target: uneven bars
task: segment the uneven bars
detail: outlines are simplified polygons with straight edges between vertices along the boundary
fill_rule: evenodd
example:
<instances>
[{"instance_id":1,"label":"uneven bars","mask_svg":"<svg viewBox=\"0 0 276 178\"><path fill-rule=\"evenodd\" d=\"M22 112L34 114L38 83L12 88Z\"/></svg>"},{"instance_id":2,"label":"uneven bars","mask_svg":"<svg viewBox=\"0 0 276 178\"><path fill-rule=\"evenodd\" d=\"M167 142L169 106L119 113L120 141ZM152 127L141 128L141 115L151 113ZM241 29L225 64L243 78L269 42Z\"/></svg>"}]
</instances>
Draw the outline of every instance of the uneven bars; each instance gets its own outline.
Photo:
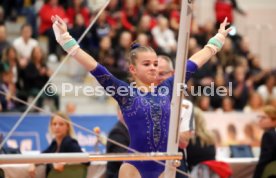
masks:
<instances>
[{"instance_id":1,"label":"uneven bars","mask_svg":"<svg viewBox=\"0 0 276 178\"><path fill-rule=\"evenodd\" d=\"M139 160L140 161L166 160L178 160L182 159L182 153L176 153L172 154L168 153L158 153L152 152L154 153L134 153L112 154L99 154L77 153L47 153L35 155L26 155L12 154L0 155L0 164L12 164L41 163L53 163L58 162L75 163L95 161L135 161Z\"/></svg>"}]
</instances>

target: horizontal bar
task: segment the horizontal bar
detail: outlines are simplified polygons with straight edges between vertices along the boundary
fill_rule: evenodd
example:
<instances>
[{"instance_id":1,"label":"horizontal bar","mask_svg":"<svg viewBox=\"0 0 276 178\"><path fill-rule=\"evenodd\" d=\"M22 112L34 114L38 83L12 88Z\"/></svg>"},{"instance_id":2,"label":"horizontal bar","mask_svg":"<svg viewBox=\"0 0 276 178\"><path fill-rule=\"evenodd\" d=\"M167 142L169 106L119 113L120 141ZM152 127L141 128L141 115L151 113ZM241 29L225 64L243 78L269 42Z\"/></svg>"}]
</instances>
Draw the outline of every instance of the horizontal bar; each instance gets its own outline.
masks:
<instances>
[{"instance_id":1,"label":"horizontal bar","mask_svg":"<svg viewBox=\"0 0 276 178\"><path fill-rule=\"evenodd\" d=\"M53 163L57 162L76 163L95 161L124 161L128 160L130 161L134 161L141 160L139 161L161 160L178 160L182 159L182 153L176 153L172 154L168 153L164 153L158 152L160 153L134 153L112 154L99 154L77 153L47 153L35 155L30 155L12 154L0 155L0 164L21 164L32 163L36 164L40 163Z\"/></svg>"},{"instance_id":2,"label":"horizontal bar","mask_svg":"<svg viewBox=\"0 0 276 178\"><path fill-rule=\"evenodd\" d=\"M170 153L157 153L153 152L154 153L133 153L115 154L110 154L94 155L90 155L89 158L92 161L135 161L140 160L144 161L159 160L178 160L182 159L182 153L168 154Z\"/></svg>"}]
</instances>

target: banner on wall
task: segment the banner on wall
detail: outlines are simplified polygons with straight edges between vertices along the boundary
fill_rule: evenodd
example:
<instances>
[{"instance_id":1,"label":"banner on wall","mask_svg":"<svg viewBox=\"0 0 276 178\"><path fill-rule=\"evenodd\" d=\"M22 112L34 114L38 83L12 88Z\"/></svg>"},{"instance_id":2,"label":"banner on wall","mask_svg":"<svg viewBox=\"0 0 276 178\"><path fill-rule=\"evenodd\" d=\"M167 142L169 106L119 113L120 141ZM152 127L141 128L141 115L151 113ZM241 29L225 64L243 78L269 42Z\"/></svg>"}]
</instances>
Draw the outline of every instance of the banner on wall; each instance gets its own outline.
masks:
<instances>
[{"instance_id":1,"label":"banner on wall","mask_svg":"<svg viewBox=\"0 0 276 178\"><path fill-rule=\"evenodd\" d=\"M50 143L51 139L48 130L49 123L50 119L50 115L45 115L31 114L26 117L7 142L6 146L14 148L20 148L21 152L32 151L42 151L46 149ZM74 126L75 133L78 141L83 150L89 152L100 152L105 153L105 148L104 141L102 138L100 143L99 139L92 132L95 127L99 127L102 135L107 136L110 131L117 121L117 116L100 116L82 115L70 116L72 122L85 129ZM18 119L19 119L20 115L0 115L0 133L5 136L14 125Z\"/></svg>"},{"instance_id":2,"label":"banner on wall","mask_svg":"<svg viewBox=\"0 0 276 178\"><path fill-rule=\"evenodd\" d=\"M247 144L253 146L259 146L262 134L262 130L258 126L258 122L257 115L253 113L249 114L234 112L230 113L214 112L205 112L204 114L206 121L207 128L216 136L216 141L218 146L226 146L236 144ZM21 152L33 150L42 151L47 148L51 141L48 131L50 116L46 115L38 115L34 114L32 115L28 115L8 141L7 145L14 148L20 148ZM105 116L79 115L70 117L73 122L82 127L91 131L96 127L99 127L102 135L107 136L110 131L117 121L117 116ZM84 151L91 152L105 152L105 145L101 143L97 137L90 132L84 130L74 126L78 142ZM0 115L0 133L5 135L14 125L21 115Z\"/></svg>"},{"instance_id":3,"label":"banner on wall","mask_svg":"<svg viewBox=\"0 0 276 178\"><path fill-rule=\"evenodd\" d=\"M214 134L216 140L217 146L224 146L244 144L249 145L256 147L260 146L260 142L263 132L258 125L258 121L257 113L252 113L232 112L228 113L218 112L205 112L204 114L206 121L207 128Z\"/></svg>"}]
</instances>

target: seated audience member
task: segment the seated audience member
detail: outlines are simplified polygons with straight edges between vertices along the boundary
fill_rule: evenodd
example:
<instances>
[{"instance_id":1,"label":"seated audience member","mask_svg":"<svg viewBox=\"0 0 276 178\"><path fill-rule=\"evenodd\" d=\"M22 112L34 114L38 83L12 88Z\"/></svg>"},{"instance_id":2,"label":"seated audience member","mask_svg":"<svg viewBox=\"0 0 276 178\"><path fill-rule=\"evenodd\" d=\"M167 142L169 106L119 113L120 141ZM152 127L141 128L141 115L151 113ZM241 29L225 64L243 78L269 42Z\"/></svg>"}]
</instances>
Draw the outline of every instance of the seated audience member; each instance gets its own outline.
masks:
<instances>
[{"instance_id":1,"label":"seated audience member","mask_svg":"<svg viewBox=\"0 0 276 178\"><path fill-rule=\"evenodd\" d=\"M21 28L21 36L15 39L13 43L14 48L15 48L18 53L21 59L22 58L23 58L28 61L30 60L31 54L34 47L38 46L38 41L35 39L31 38L32 34L32 27L28 24L24 24Z\"/></svg>"},{"instance_id":2,"label":"seated audience member","mask_svg":"<svg viewBox=\"0 0 276 178\"><path fill-rule=\"evenodd\" d=\"M108 138L118 142L126 146L128 146L130 142L130 140L128 130L124 123L123 116L119 108L117 112L118 114L118 118L119 120L109 133ZM107 163L106 174L106 178L118 178L119 170L122 163L123 162L111 162L111 161ZM112 143L108 141L106 147L107 153L124 153L128 151L126 149Z\"/></svg>"},{"instance_id":3,"label":"seated audience member","mask_svg":"<svg viewBox=\"0 0 276 178\"><path fill-rule=\"evenodd\" d=\"M257 91L261 96L265 104L267 104L271 98L276 98L276 85L275 87L276 82L274 74L269 74L266 78L265 84L258 87L257 90Z\"/></svg>"},{"instance_id":4,"label":"seated audience member","mask_svg":"<svg viewBox=\"0 0 276 178\"><path fill-rule=\"evenodd\" d=\"M68 115L72 115L76 113L77 107L75 103L71 102L67 102L66 105L65 111Z\"/></svg>"},{"instance_id":5,"label":"seated audience member","mask_svg":"<svg viewBox=\"0 0 276 178\"><path fill-rule=\"evenodd\" d=\"M233 112L234 110L234 102L231 97L224 97L222 100L222 111L225 112Z\"/></svg>"},{"instance_id":6,"label":"seated audience member","mask_svg":"<svg viewBox=\"0 0 276 178\"><path fill-rule=\"evenodd\" d=\"M12 81L13 74L9 71L2 71L4 72L0 73L0 91L5 93L7 95L1 95L0 98L1 111L3 112L16 111L15 103L13 99L12 100L12 96L14 96L16 91L14 83Z\"/></svg>"},{"instance_id":7,"label":"seated audience member","mask_svg":"<svg viewBox=\"0 0 276 178\"><path fill-rule=\"evenodd\" d=\"M50 135L51 135L53 139L51 143L46 150L43 151L43 153L65 153L82 152L81 148L78 143L76 139L74 138L75 136L74 130L69 117L66 115L60 112L58 112L58 113L52 116L50 121L49 128ZM52 164L47 164L46 171L46 176L53 169L57 171L58 171L62 172L66 163L54 163ZM33 163L29 168L29 174L31 178L35 177L35 166Z\"/></svg>"},{"instance_id":8,"label":"seated audience member","mask_svg":"<svg viewBox=\"0 0 276 178\"><path fill-rule=\"evenodd\" d=\"M53 30L52 29L52 25L51 16L53 15L57 15L59 16L67 22L68 22L68 20L67 15L64 8L58 4L58 0L47 0L40 9L38 13L39 21L40 19L39 33L40 35L44 35L48 37L48 46L49 54L57 54L58 50L57 50L59 47L56 42Z\"/></svg>"},{"instance_id":9,"label":"seated audience member","mask_svg":"<svg viewBox=\"0 0 276 178\"><path fill-rule=\"evenodd\" d=\"M215 145L215 141L212 134L207 130L206 126L206 122L204 118L203 114L201 110L197 108L196 107L194 112L195 126L195 136L190 140L188 145L187 148L187 160L189 168L191 169L198 164L204 161L211 160L215 160L216 150Z\"/></svg>"},{"instance_id":10,"label":"seated audience member","mask_svg":"<svg viewBox=\"0 0 276 178\"><path fill-rule=\"evenodd\" d=\"M31 59L27 65L25 69L23 69L20 73L21 79L22 77L22 82L20 83L24 84L20 86L20 89L18 95L23 98L28 98L35 97L44 86L48 80L52 73L52 72L47 66L41 47L37 46L33 48L31 55ZM59 109L59 100L58 95L55 95L51 96L44 93L40 99L39 99L37 104L40 108L41 107L43 106L43 102L47 99L55 103L52 109L50 109L55 111Z\"/></svg>"},{"instance_id":11,"label":"seated audience member","mask_svg":"<svg viewBox=\"0 0 276 178\"><path fill-rule=\"evenodd\" d=\"M0 24L0 59L2 58L2 54L4 49L8 47L10 45L7 39L7 32L6 32L7 30L5 25L4 24Z\"/></svg>"},{"instance_id":12,"label":"seated audience member","mask_svg":"<svg viewBox=\"0 0 276 178\"><path fill-rule=\"evenodd\" d=\"M253 112L257 112L261 110L264 104L263 100L260 94L256 92L254 92L251 94L250 95L248 103L243 110L244 112L248 113Z\"/></svg>"},{"instance_id":13,"label":"seated audience member","mask_svg":"<svg viewBox=\"0 0 276 178\"><path fill-rule=\"evenodd\" d=\"M255 172L253 178L258 178L262 177L262 175L266 166L271 162L276 160L276 129L275 131L276 125L276 108L270 105L268 105L263 108L262 113L261 111L259 115L260 119L259 122L259 126L265 131L262 137L261 144L261 151L258 163L256 167Z\"/></svg>"},{"instance_id":14,"label":"seated audience member","mask_svg":"<svg viewBox=\"0 0 276 178\"><path fill-rule=\"evenodd\" d=\"M199 96L196 101L196 105L203 111L208 111L212 110L211 107L210 102L210 98L209 96L201 95L203 96Z\"/></svg>"}]
</instances>

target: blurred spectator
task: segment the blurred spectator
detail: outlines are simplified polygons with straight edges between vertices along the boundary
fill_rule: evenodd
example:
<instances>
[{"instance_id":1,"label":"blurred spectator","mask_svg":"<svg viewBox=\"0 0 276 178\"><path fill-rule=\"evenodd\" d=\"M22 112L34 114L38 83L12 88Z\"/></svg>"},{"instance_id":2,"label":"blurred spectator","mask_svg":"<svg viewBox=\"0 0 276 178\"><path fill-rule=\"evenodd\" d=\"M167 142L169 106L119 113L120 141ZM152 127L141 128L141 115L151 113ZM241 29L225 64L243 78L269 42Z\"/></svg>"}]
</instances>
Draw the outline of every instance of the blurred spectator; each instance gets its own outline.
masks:
<instances>
[{"instance_id":1,"label":"blurred spectator","mask_svg":"<svg viewBox=\"0 0 276 178\"><path fill-rule=\"evenodd\" d=\"M38 93L44 86L49 79L49 78L52 73L52 72L47 66L45 62L45 59L42 50L39 46L35 47L34 47L31 55L31 59L25 69L23 69L21 74L23 82L19 95L24 98L35 97ZM59 107L59 99L57 95L49 96L45 92L38 101L38 106L42 108L43 102L46 98L54 101L54 108L51 110L57 110Z\"/></svg>"},{"instance_id":2,"label":"blurred spectator","mask_svg":"<svg viewBox=\"0 0 276 178\"><path fill-rule=\"evenodd\" d=\"M116 61L114 57L114 52L112 49L111 44L111 40L109 36L106 36L102 38L101 37L99 49L95 50L93 56L95 56L96 59L100 59L98 62L103 65L115 76L119 79L122 80L127 81L128 73L120 69L120 67L118 67Z\"/></svg>"},{"instance_id":3,"label":"blurred spectator","mask_svg":"<svg viewBox=\"0 0 276 178\"><path fill-rule=\"evenodd\" d=\"M256 112L260 111L264 105L263 99L262 98L260 94L256 92L253 92L252 94L251 92L248 103L245 107L243 111L247 113Z\"/></svg>"},{"instance_id":4,"label":"blurred spectator","mask_svg":"<svg viewBox=\"0 0 276 178\"><path fill-rule=\"evenodd\" d=\"M118 107L117 114L119 120L109 133L108 138L120 143L126 146L129 146L130 142L130 140L128 130L124 123L123 115L122 114L119 108ZM118 178L118 175L120 167L122 163L123 162L114 162L110 161L107 163L106 174L105 178ZM108 141L106 147L106 152L109 153L126 153L128 150L119 146L114 144L114 143Z\"/></svg>"},{"instance_id":5,"label":"blurred spectator","mask_svg":"<svg viewBox=\"0 0 276 178\"><path fill-rule=\"evenodd\" d=\"M22 75L22 72L27 65L28 63L28 61L22 58L22 60L18 58L17 52L14 47L11 46L4 50L2 62L1 60L0 65L1 70L10 72L11 77L11 81L16 87L15 91L17 92L12 94L16 95L16 96L25 101L27 101L27 96L25 95L21 95L21 93L24 93L22 86L24 85L24 75ZM17 102L16 104L16 108L19 112L20 111L26 107L26 106L22 104Z\"/></svg>"},{"instance_id":6,"label":"blurred spectator","mask_svg":"<svg viewBox=\"0 0 276 178\"><path fill-rule=\"evenodd\" d=\"M113 38L115 36L112 33L111 25L109 23L107 17L108 12L107 11L103 11L101 15L99 17L95 24L91 29L91 35L92 42L91 42L94 48L98 48L101 38L106 37L104 36L109 36Z\"/></svg>"},{"instance_id":7,"label":"blurred spectator","mask_svg":"<svg viewBox=\"0 0 276 178\"><path fill-rule=\"evenodd\" d=\"M253 82L254 86L254 90L255 89L262 84L265 83L265 78L271 71L271 69L269 68L262 68L261 63L260 64L261 59L256 55L250 55L248 56L249 68L249 78L251 78Z\"/></svg>"},{"instance_id":8,"label":"blurred spectator","mask_svg":"<svg viewBox=\"0 0 276 178\"><path fill-rule=\"evenodd\" d=\"M31 94L35 96L38 92L44 85L48 80L52 72L51 71L47 66L43 54L42 49L38 46L37 46L33 48L31 55L31 59L25 69L24 74L25 79L24 80L24 89L30 92Z\"/></svg>"},{"instance_id":9,"label":"blurred spectator","mask_svg":"<svg viewBox=\"0 0 276 178\"><path fill-rule=\"evenodd\" d=\"M196 103L196 104L199 108L200 109L203 111L208 111L212 110L210 103L210 97L208 96L202 95L198 97Z\"/></svg>"},{"instance_id":10,"label":"blurred spectator","mask_svg":"<svg viewBox=\"0 0 276 178\"><path fill-rule=\"evenodd\" d=\"M134 33L136 32L136 23L137 25L141 16L140 8L137 7L137 5L136 1L130 0L126 0L124 4L124 7L121 12L121 17L122 25L123 29L131 32Z\"/></svg>"},{"instance_id":11,"label":"blurred spectator","mask_svg":"<svg viewBox=\"0 0 276 178\"><path fill-rule=\"evenodd\" d=\"M165 15L160 12L162 10L162 6L160 9L160 5L159 0L149 0L144 2L146 2L146 8L144 13L150 16L151 18L151 29L157 25L157 20L158 16L163 15Z\"/></svg>"},{"instance_id":12,"label":"blurred spectator","mask_svg":"<svg viewBox=\"0 0 276 178\"><path fill-rule=\"evenodd\" d=\"M16 90L14 83L13 84L12 79L13 75L12 72L8 71L5 71L1 73L0 78L0 91L5 93L7 95L3 95L1 94L0 100L1 110L4 112L8 112L15 111L16 107L15 108L15 103L12 98L12 96L15 96Z\"/></svg>"},{"instance_id":13,"label":"blurred spectator","mask_svg":"<svg viewBox=\"0 0 276 178\"><path fill-rule=\"evenodd\" d=\"M56 113L56 114L52 116L50 121L49 128L50 135L53 139L51 143L46 150L43 151L43 153L65 153L82 152L81 148L78 142L75 138L75 134L71 121L69 117L63 113L59 112ZM64 169L64 165L67 163L54 163L52 164L47 164L46 170L46 174L47 176L51 169L62 172ZM29 166L29 174L31 178L35 178L35 165L33 164Z\"/></svg>"},{"instance_id":14,"label":"blurred spectator","mask_svg":"<svg viewBox=\"0 0 276 178\"><path fill-rule=\"evenodd\" d=\"M199 85L200 86L210 86L213 81L215 76L217 73L217 62L215 58L213 58L210 60L201 67L201 70L197 71L198 72L193 75L193 78L195 82L195 86ZM198 89L200 89L199 87Z\"/></svg>"},{"instance_id":15,"label":"blurred spectator","mask_svg":"<svg viewBox=\"0 0 276 178\"><path fill-rule=\"evenodd\" d=\"M131 33L127 31L123 31L120 35L119 39L119 43L115 49L115 57L118 68L119 68L123 71L128 71L128 63L127 65L128 54L132 41L132 35Z\"/></svg>"},{"instance_id":16,"label":"blurred spectator","mask_svg":"<svg viewBox=\"0 0 276 178\"><path fill-rule=\"evenodd\" d=\"M219 64L223 67L224 71L229 74L233 71L235 66L236 66L238 61L237 60L235 52L233 48L233 44L231 39L230 38L226 38L224 45L222 48L222 49L217 55Z\"/></svg>"},{"instance_id":17,"label":"blurred spectator","mask_svg":"<svg viewBox=\"0 0 276 178\"><path fill-rule=\"evenodd\" d=\"M206 122L203 114L201 110L197 108L196 107L194 112L195 122L195 135L189 142L187 149L187 160L190 171L195 166L200 163L204 161L211 160L215 160L216 151L215 146L215 141L211 133L207 130L206 126Z\"/></svg>"},{"instance_id":18,"label":"blurred spectator","mask_svg":"<svg viewBox=\"0 0 276 178\"><path fill-rule=\"evenodd\" d=\"M137 34L143 33L147 35L149 39L149 40L151 43L153 39L151 31L152 27L152 17L146 14L144 14L140 19L137 30Z\"/></svg>"},{"instance_id":19,"label":"blurred spectator","mask_svg":"<svg viewBox=\"0 0 276 178\"><path fill-rule=\"evenodd\" d=\"M6 28L4 24L0 24L0 59L2 59L3 49L7 48L10 44L9 43L7 39L7 35Z\"/></svg>"},{"instance_id":20,"label":"blurred spectator","mask_svg":"<svg viewBox=\"0 0 276 178\"><path fill-rule=\"evenodd\" d=\"M157 81L159 84L163 82L165 80L173 76L174 72L174 68L172 62L172 60L168 57L163 55L159 55L158 58L158 74Z\"/></svg>"},{"instance_id":21,"label":"blurred spectator","mask_svg":"<svg viewBox=\"0 0 276 178\"><path fill-rule=\"evenodd\" d=\"M200 49L195 38L193 37L192 36L189 40L188 57L189 56L191 56L200 50Z\"/></svg>"},{"instance_id":22,"label":"blurred spectator","mask_svg":"<svg viewBox=\"0 0 276 178\"><path fill-rule=\"evenodd\" d=\"M207 20L201 28L197 31L197 30L192 32L194 33L193 35L195 39L196 37L199 46L201 47L205 47L204 46L212 36L216 34L218 28L215 28L214 22L210 20L208 20L208 22ZM192 24L192 28L195 28L196 26L194 21L194 24Z\"/></svg>"},{"instance_id":23,"label":"blurred spectator","mask_svg":"<svg viewBox=\"0 0 276 178\"><path fill-rule=\"evenodd\" d=\"M25 58L25 60L29 61L30 59L31 53L34 47L38 45L38 41L32 38L31 39L32 31L32 27L28 24L24 24L21 28L21 36L15 39L13 43L13 45L17 51L20 57L21 58Z\"/></svg>"},{"instance_id":24,"label":"blurred spectator","mask_svg":"<svg viewBox=\"0 0 276 178\"><path fill-rule=\"evenodd\" d=\"M270 75L266 76L266 80L264 85L259 86L257 89L257 91L261 96L265 104L270 100L268 99L275 98L276 98L276 82L275 75L273 74L268 74Z\"/></svg>"},{"instance_id":25,"label":"blurred spectator","mask_svg":"<svg viewBox=\"0 0 276 178\"><path fill-rule=\"evenodd\" d=\"M8 48L4 49L3 53L3 57L1 62L0 60L0 74L2 70L3 71L8 71L12 73L12 83L14 83L14 84L18 81L18 77L20 77L18 73L19 67L19 61L16 49L14 47L10 46Z\"/></svg>"},{"instance_id":26,"label":"blurred spectator","mask_svg":"<svg viewBox=\"0 0 276 178\"><path fill-rule=\"evenodd\" d=\"M175 9L171 11L170 14L169 22L170 26L172 29L173 30L176 32L178 32L180 23L180 9Z\"/></svg>"},{"instance_id":27,"label":"blurred spectator","mask_svg":"<svg viewBox=\"0 0 276 178\"><path fill-rule=\"evenodd\" d=\"M66 105L65 111L66 110L65 112L67 113L65 114L72 115L76 113L76 104L72 102L67 102Z\"/></svg>"},{"instance_id":28,"label":"blurred spectator","mask_svg":"<svg viewBox=\"0 0 276 178\"><path fill-rule=\"evenodd\" d=\"M225 97L223 97L222 100L222 111L225 112L233 112L234 110L234 102L232 98L227 96Z\"/></svg>"},{"instance_id":29,"label":"blurred spectator","mask_svg":"<svg viewBox=\"0 0 276 178\"><path fill-rule=\"evenodd\" d=\"M82 15L78 13L78 15L77 13L75 17L74 15L74 23L73 27L69 30L71 35L72 35L77 41L85 31L86 29L85 23ZM84 37L80 43L81 48L88 52L90 52L90 45L89 32L88 35L84 36Z\"/></svg>"},{"instance_id":30,"label":"blurred spectator","mask_svg":"<svg viewBox=\"0 0 276 178\"><path fill-rule=\"evenodd\" d=\"M268 103L270 105L274 106L276 109L276 98L271 98Z\"/></svg>"},{"instance_id":31,"label":"blurred spectator","mask_svg":"<svg viewBox=\"0 0 276 178\"><path fill-rule=\"evenodd\" d=\"M172 30L170 29L169 28L168 19L162 16L158 17L158 25L153 28L152 31L153 38L158 48L159 53L164 54L165 54L171 57L175 56L176 48L176 42L174 34Z\"/></svg>"},{"instance_id":32,"label":"blurred spectator","mask_svg":"<svg viewBox=\"0 0 276 178\"><path fill-rule=\"evenodd\" d=\"M250 43L248 38L246 37L242 37L241 39L236 42L238 42L238 46L236 48L236 53L240 56L247 58L251 55L250 48Z\"/></svg>"},{"instance_id":33,"label":"blurred spectator","mask_svg":"<svg viewBox=\"0 0 276 178\"><path fill-rule=\"evenodd\" d=\"M137 36L137 43L138 43L142 46L150 46L150 41L148 40L150 40L148 36L147 35L143 33L139 33Z\"/></svg>"},{"instance_id":34,"label":"blurred spectator","mask_svg":"<svg viewBox=\"0 0 276 178\"><path fill-rule=\"evenodd\" d=\"M237 0L216 0L215 6L215 10L216 20L217 27L219 27L219 24L222 23L225 18L226 16L231 24L235 21L234 20L233 10L236 10L238 13L242 15L246 15L245 11L244 11L239 7L237 2L235 1Z\"/></svg>"},{"instance_id":35,"label":"blurred spectator","mask_svg":"<svg viewBox=\"0 0 276 178\"><path fill-rule=\"evenodd\" d=\"M5 13L3 8L0 4L0 24L4 24L5 19L4 18L4 13Z\"/></svg>"},{"instance_id":36,"label":"blurred spectator","mask_svg":"<svg viewBox=\"0 0 276 178\"><path fill-rule=\"evenodd\" d=\"M107 20L110 25L111 25L112 29L114 29L119 30L117 29L121 28L122 24L121 23L117 23L121 21L121 9L123 6L123 0L111 0L109 3L106 11L107 15Z\"/></svg>"},{"instance_id":37,"label":"blurred spectator","mask_svg":"<svg viewBox=\"0 0 276 178\"><path fill-rule=\"evenodd\" d=\"M3 6L5 10L5 20L9 20L16 21L18 13L18 10L22 8L22 4L23 0L9 1L11 0L3 0Z\"/></svg>"},{"instance_id":38,"label":"blurred spectator","mask_svg":"<svg viewBox=\"0 0 276 178\"><path fill-rule=\"evenodd\" d=\"M39 34L47 36L49 41L48 44L48 49L50 54L57 54L57 50L59 45L57 45L55 38L54 33L52 29L52 25L51 16L57 15L64 19L66 21L68 21L65 11L63 7L58 5L58 0L47 0L47 1L41 8L39 12L40 23L39 30Z\"/></svg>"},{"instance_id":39,"label":"blurred spectator","mask_svg":"<svg viewBox=\"0 0 276 178\"><path fill-rule=\"evenodd\" d=\"M261 151L258 163L256 167L255 172L253 178L258 178L262 177L262 175L266 165L267 165L271 162L276 160L276 129L275 131L276 125L276 108L272 106L268 105L264 107L262 112L260 112L259 116L260 120L259 122L259 126L265 131L262 137L261 144Z\"/></svg>"},{"instance_id":40,"label":"blurred spectator","mask_svg":"<svg viewBox=\"0 0 276 178\"><path fill-rule=\"evenodd\" d=\"M89 24L90 20L90 10L85 6L85 2L82 0L73 0L72 6L68 8L66 12L69 22L68 26L71 27L75 24L75 19L78 13L79 14L83 17L84 22L86 28Z\"/></svg>"},{"instance_id":41,"label":"blurred spectator","mask_svg":"<svg viewBox=\"0 0 276 178\"><path fill-rule=\"evenodd\" d=\"M243 110L243 109L247 103L249 96L249 94L252 88L251 87L246 81L246 72L243 66L237 66L234 72L234 80L232 88L234 100L234 108L238 110Z\"/></svg>"},{"instance_id":42,"label":"blurred spectator","mask_svg":"<svg viewBox=\"0 0 276 178\"><path fill-rule=\"evenodd\" d=\"M222 104L222 100L223 96L219 95L219 93L218 92L214 92L214 95L210 97L210 101L211 105L214 110L218 109ZM215 76L214 87L214 91L217 91L217 89L222 87L226 88L225 80L223 75L218 74Z\"/></svg>"}]
</instances>

